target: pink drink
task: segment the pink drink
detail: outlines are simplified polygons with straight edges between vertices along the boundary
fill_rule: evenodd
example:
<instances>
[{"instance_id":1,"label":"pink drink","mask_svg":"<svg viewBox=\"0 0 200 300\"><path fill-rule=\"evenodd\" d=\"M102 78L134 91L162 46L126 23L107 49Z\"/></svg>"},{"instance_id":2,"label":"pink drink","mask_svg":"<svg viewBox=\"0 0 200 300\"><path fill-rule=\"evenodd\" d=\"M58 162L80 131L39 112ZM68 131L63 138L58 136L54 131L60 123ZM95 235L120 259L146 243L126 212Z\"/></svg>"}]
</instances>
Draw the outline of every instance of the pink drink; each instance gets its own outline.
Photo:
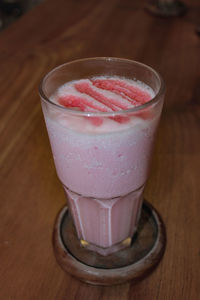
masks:
<instances>
[{"instance_id":1,"label":"pink drink","mask_svg":"<svg viewBox=\"0 0 200 300\"><path fill-rule=\"evenodd\" d=\"M143 199L142 194L148 175L149 165L156 129L159 121L162 105L155 103L150 106L143 106L143 109L131 110L147 103L155 96L155 91L146 84L139 81L124 78L117 76L92 76L87 79L68 81L54 89L50 96L51 107L43 103L43 110L58 176L61 181L68 196L68 201L77 232L78 237L83 245L102 254L106 255L130 244L132 236L136 231ZM129 110L125 114L124 110Z\"/></svg>"}]
</instances>

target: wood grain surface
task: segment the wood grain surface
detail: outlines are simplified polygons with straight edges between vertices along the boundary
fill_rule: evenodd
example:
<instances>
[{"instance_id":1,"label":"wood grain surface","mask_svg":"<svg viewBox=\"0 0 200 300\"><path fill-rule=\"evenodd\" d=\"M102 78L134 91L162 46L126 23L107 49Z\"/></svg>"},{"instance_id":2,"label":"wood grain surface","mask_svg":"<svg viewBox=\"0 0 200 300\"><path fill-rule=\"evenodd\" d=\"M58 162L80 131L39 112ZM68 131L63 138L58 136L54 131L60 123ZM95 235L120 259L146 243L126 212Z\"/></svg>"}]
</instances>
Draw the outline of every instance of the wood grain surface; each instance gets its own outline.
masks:
<instances>
[{"instance_id":1,"label":"wood grain surface","mask_svg":"<svg viewBox=\"0 0 200 300\"><path fill-rule=\"evenodd\" d=\"M148 14L144 9L146 1L142 0L76 0L47 0L17 21L0 34L0 156L1 178L0 235L0 299L45 299L78 299L85 300L102 299L179 300L199 299L200 291L200 198L200 182L199 178L200 162L200 38L194 31L199 22L200 8L198 0L188 1L189 12L181 18L157 18ZM37 88L42 76L57 65L79 58L95 56L113 56L134 59L150 65L161 73L166 83L167 89L166 99L154 153L150 179L145 191L145 198L155 206L161 214L167 229L167 248L163 259L155 271L144 280L136 284L129 283L112 287L97 287L84 284L64 273L57 264L53 253L51 241L54 221L59 210L65 203L65 196L56 174L41 110Z\"/></svg>"}]
</instances>

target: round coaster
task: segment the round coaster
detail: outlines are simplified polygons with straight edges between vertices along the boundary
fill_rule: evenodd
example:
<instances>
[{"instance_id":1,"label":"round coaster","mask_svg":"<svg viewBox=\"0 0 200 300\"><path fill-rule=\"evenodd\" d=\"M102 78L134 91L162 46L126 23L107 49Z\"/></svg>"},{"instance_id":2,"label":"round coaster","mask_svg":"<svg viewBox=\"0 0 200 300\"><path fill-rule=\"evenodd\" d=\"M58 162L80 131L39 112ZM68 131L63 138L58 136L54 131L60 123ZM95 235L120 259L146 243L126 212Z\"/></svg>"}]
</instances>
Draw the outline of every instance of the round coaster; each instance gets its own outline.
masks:
<instances>
[{"instance_id":1,"label":"round coaster","mask_svg":"<svg viewBox=\"0 0 200 300\"><path fill-rule=\"evenodd\" d=\"M131 246L106 256L103 256L86 248L81 246L76 234L76 231L67 207L62 208L58 215L54 226L53 237L53 245L54 251L57 261L63 270L82 281L96 285L104 285L106 286L118 284L131 280L135 281L148 275L159 262L164 252L166 240L165 228L162 219L158 213L148 202L144 201L140 220L137 232L134 236Z\"/></svg>"}]
</instances>

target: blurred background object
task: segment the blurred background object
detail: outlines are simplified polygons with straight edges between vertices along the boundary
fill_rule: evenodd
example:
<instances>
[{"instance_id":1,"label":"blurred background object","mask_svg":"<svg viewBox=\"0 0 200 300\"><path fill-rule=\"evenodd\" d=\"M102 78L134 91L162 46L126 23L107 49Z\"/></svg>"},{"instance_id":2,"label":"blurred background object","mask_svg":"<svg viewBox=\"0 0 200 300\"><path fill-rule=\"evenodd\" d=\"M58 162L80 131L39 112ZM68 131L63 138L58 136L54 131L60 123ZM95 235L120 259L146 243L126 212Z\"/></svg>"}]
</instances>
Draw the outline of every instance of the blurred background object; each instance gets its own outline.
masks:
<instances>
[{"instance_id":1,"label":"blurred background object","mask_svg":"<svg viewBox=\"0 0 200 300\"><path fill-rule=\"evenodd\" d=\"M0 0L0 30L4 29L5 28L14 21L26 12L38 4L44 1L45 0Z\"/></svg>"},{"instance_id":2,"label":"blurred background object","mask_svg":"<svg viewBox=\"0 0 200 300\"><path fill-rule=\"evenodd\" d=\"M147 9L152 13L156 15L164 17L168 17L182 15L187 11L187 7L184 3L184 2L177 0L154 0L147 4Z\"/></svg>"}]
</instances>

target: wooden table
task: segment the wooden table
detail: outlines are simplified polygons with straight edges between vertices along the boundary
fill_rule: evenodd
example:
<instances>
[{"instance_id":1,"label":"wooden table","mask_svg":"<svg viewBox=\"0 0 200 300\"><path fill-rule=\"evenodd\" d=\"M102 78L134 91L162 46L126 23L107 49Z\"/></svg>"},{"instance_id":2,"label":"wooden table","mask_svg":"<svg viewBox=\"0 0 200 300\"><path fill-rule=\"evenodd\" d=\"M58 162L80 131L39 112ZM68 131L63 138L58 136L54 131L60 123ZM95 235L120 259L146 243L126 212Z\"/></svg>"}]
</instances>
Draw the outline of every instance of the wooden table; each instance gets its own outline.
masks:
<instances>
[{"instance_id":1,"label":"wooden table","mask_svg":"<svg viewBox=\"0 0 200 300\"><path fill-rule=\"evenodd\" d=\"M195 27L200 11L198 1L194 0L190 1L190 9L187 15L181 18L163 19L149 15L144 9L145 1L133 0L78 0L49 0L34 9L0 34L0 107L1 121L0 126L1 138L0 153L1 173L0 239L0 299L6 300L11 299L116 299L180 300L199 299L200 289L200 175L200 38L195 32ZM51 241L53 224L58 211L65 203L64 193L56 175L40 105L37 87L43 75L55 66L67 61L91 56L112 56L128 58L141 61L152 66L162 74L167 86L166 100L156 143L150 180L145 191L145 196L161 213L167 229L167 247L164 257L156 270L144 280L136 284L129 283L113 287L97 287L84 284L64 273L56 263L52 249Z\"/></svg>"}]
</instances>

